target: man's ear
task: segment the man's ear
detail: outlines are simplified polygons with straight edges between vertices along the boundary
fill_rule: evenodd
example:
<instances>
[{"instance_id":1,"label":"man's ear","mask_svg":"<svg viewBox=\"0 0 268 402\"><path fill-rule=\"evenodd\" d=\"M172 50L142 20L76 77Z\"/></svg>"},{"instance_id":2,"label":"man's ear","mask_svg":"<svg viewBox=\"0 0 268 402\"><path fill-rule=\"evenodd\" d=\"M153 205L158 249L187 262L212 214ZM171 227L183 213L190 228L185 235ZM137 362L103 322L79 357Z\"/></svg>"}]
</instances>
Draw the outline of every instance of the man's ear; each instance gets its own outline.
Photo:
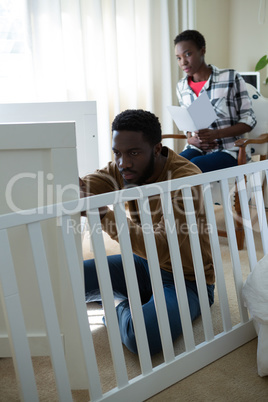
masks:
<instances>
[{"instance_id":1,"label":"man's ear","mask_svg":"<svg viewBox=\"0 0 268 402\"><path fill-rule=\"evenodd\" d=\"M162 148L162 143L160 142L158 143L154 146L154 156L157 157L161 154Z\"/></svg>"}]
</instances>

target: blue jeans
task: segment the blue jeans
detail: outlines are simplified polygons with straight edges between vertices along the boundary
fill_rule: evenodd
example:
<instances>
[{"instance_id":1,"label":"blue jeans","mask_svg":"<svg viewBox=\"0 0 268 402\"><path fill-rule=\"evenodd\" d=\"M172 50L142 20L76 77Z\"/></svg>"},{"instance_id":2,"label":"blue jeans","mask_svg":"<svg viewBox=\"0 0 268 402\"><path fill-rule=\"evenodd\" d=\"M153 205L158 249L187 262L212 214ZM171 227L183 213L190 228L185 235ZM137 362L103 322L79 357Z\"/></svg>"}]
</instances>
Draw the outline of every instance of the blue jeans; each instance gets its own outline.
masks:
<instances>
[{"instance_id":1,"label":"blue jeans","mask_svg":"<svg viewBox=\"0 0 268 402\"><path fill-rule=\"evenodd\" d=\"M189 160L193 163L198 166L203 173L215 170L222 169L230 167L237 166L237 160L231 155L225 152L219 151L212 152L205 154L203 154L199 151L195 149L190 148L181 152L180 155Z\"/></svg>"},{"instance_id":2,"label":"blue jeans","mask_svg":"<svg viewBox=\"0 0 268 402\"><path fill-rule=\"evenodd\" d=\"M132 319L128 299L126 284L123 269L121 255L108 256L108 261L114 295L115 299L123 300L116 308L122 342L132 353L137 353L137 349ZM145 323L150 351L152 355L161 351L162 347L158 325L147 260L144 259L134 254L134 260L139 287ZM182 329L174 282L172 273L165 271L161 269L161 273L170 326L173 341L181 335ZM95 266L95 261L93 259L84 261L85 290L86 302L100 301L101 297L98 282ZM191 317L192 321L201 315L196 282L185 280L186 288ZM214 301L214 285L207 285L208 295L210 306Z\"/></svg>"}]
</instances>

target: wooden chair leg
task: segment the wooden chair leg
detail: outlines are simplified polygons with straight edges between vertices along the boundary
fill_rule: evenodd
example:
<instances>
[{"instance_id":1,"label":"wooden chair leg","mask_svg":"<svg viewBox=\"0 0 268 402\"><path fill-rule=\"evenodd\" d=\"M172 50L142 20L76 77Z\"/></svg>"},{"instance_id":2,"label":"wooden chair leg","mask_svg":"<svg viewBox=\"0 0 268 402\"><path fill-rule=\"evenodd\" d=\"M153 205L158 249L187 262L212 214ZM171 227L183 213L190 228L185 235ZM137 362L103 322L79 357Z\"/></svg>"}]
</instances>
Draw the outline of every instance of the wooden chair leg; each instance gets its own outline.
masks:
<instances>
[{"instance_id":1,"label":"wooden chair leg","mask_svg":"<svg viewBox=\"0 0 268 402\"><path fill-rule=\"evenodd\" d=\"M240 227L239 226L238 228L239 224L237 224L236 231L236 235L238 250L243 250L244 246L244 240L245 238L244 229Z\"/></svg>"},{"instance_id":2,"label":"wooden chair leg","mask_svg":"<svg viewBox=\"0 0 268 402\"><path fill-rule=\"evenodd\" d=\"M244 247L244 243L245 235L242 221L242 217L240 204L237 190L235 190L235 214L236 212L235 221L235 225L236 235L238 250L242 250Z\"/></svg>"}]
</instances>

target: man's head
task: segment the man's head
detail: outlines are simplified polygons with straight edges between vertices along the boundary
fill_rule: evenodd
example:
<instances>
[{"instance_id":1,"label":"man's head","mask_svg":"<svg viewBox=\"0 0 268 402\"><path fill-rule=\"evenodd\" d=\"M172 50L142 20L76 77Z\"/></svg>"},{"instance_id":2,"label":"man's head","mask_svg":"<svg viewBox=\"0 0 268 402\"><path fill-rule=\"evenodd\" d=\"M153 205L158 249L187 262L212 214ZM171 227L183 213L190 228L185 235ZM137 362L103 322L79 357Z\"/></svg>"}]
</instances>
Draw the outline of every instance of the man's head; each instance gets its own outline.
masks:
<instances>
[{"instance_id":1,"label":"man's head","mask_svg":"<svg viewBox=\"0 0 268 402\"><path fill-rule=\"evenodd\" d=\"M115 161L119 170L123 177L125 184L138 185L144 184L153 181L155 176L158 172L159 165L158 160L161 154L162 145L161 142L161 126L157 117L150 112L139 109L140 110L127 110L116 116L112 124L112 148L114 153Z\"/></svg>"},{"instance_id":2,"label":"man's head","mask_svg":"<svg viewBox=\"0 0 268 402\"><path fill-rule=\"evenodd\" d=\"M155 145L161 141L161 125L157 117L153 113L139 109L129 109L122 112L116 116L112 124L112 132L117 131L129 131L142 132L145 141L147 141L151 146Z\"/></svg>"},{"instance_id":3,"label":"man's head","mask_svg":"<svg viewBox=\"0 0 268 402\"><path fill-rule=\"evenodd\" d=\"M175 54L178 61L179 66L187 75L192 76L197 72L204 63L204 57L206 50L206 43L204 38L202 34L195 30L186 30L176 36L174 40L175 50Z\"/></svg>"}]
</instances>

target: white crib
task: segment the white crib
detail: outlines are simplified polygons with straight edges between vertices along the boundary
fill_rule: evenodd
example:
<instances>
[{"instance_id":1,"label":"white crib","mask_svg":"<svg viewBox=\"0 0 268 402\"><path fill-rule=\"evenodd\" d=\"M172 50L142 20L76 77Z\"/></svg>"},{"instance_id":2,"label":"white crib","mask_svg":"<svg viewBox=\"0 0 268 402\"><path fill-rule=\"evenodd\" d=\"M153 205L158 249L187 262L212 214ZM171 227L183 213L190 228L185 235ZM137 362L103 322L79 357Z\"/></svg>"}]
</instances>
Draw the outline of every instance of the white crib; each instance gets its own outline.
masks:
<instances>
[{"instance_id":1,"label":"white crib","mask_svg":"<svg viewBox=\"0 0 268 402\"><path fill-rule=\"evenodd\" d=\"M69 280L76 309L77 323L80 333L80 339L84 354L84 361L80 361L88 377L88 387L91 401L122 401L131 400L142 401L159 392L256 337L254 326L242 301L241 294L243 283L242 272L236 240L232 210L229 196L228 179L236 178L242 213L250 269L254 269L257 259L249 208L245 177L251 188L251 199L255 200L264 254L268 254L268 229L262 190L262 178L268 179L268 161L249 164L239 167L193 176L153 185L149 185L63 203L32 211L24 211L0 216L0 271L2 302L5 308L6 319L17 377L23 401L38 401L38 395L25 326L16 276L9 242L8 233L10 229L22 225L26 226L34 260L44 314L59 400L64 402L72 401L72 397L68 372L49 272L45 243L42 233L42 226L50 219L61 233L66 253ZM149 352L126 218L125 204L126 200L137 200L140 210L142 226L147 227L151 225L151 217L149 213L149 196L161 195L162 204L182 321L185 352L175 355L165 306L157 253L153 231L144 230L144 237L155 299L163 350L163 362L154 367ZM87 210L92 245L94 252L105 313L109 342L117 385L107 392L103 392L92 335L89 325L84 297L84 289L79 256L77 252L74 236L75 227L69 224L73 214ZM111 285L109 278L107 261L98 208L107 205L113 205L119 234L119 239L136 336L141 372L137 377L129 379L117 321ZM174 224L174 217L171 206L170 192L178 189L182 190L187 220L190 229L190 241L201 306L202 320L204 331L204 342L196 345L194 334L194 324L191 323L183 278L181 261L176 233L170 229ZM198 235L194 229L196 225L191 188L197 185L202 185L207 221L210 228L209 235L216 275L216 285L223 329L221 333L214 333L211 311L208 303L204 273L199 267L202 260ZM223 207L226 225L239 313L239 324L232 325L214 210L210 188L210 184L216 180L220 183L223 201Z\"/></svg>"}]
</instances>

